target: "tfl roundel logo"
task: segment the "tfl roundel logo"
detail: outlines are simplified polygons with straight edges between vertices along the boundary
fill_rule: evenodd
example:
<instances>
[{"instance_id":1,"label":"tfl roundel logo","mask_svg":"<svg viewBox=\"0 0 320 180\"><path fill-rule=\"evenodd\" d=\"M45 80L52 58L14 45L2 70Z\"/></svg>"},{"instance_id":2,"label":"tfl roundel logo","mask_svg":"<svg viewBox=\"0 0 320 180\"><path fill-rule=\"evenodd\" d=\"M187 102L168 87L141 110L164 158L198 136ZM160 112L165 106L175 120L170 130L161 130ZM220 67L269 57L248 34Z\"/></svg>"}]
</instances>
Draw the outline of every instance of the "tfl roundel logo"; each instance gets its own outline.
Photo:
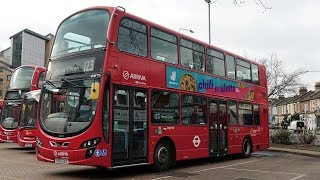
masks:
<instances>
[{"instance_id":1,"label":"tfl roundel logo","mask_svg":"<svg viewBox=\"0 0 320 180\"><path fill-rule=\"evenodd\" d=\"M123 78L126 80L128 80L130 75L129 72L124 70L123 73Z\"/></svg>"}]
</instances>

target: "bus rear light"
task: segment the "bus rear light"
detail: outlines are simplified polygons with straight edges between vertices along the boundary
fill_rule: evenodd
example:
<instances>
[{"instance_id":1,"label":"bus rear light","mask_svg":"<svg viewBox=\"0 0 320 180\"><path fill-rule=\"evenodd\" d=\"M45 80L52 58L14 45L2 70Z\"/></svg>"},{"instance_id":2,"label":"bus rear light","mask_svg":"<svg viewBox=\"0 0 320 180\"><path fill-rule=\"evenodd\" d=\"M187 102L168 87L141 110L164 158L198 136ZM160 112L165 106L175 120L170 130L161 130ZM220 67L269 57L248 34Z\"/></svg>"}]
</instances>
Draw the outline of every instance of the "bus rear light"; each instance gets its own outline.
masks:
<instances>
[{"instance_id":1,"label":"bus rear light","mask_svg":"<svg viewBox=\"0 0 320 180\"><path fill-rule=\"evenodd\" d=\"M91 139L86 141L81 144L80 148L88 148L97 146L97 145L101 140L101 138L93 138L95 139Z\"/></svg>"},{"instance_id":2,"label":"bus rear light","mask_svg":"<svg viewBox=\"0 0 320 180\"><path fill-rule=\"evenodd\" d=\"M42 141L41 141L37 136L36 141L37 146L42 147L43 145Z\"/></svg>"},{"instance_id":3,"label":"bus rear light","mask_svg":"<svg viewBox=\"0 0 320 180\"><path fill-rule=\"evenodd\" d=\"M86 151L86 153L85 158L88 159L86 158L91 158L93 154L95 151L95 147L90 147L92 148L88 148Z\"/></svg>"}]
</instances>

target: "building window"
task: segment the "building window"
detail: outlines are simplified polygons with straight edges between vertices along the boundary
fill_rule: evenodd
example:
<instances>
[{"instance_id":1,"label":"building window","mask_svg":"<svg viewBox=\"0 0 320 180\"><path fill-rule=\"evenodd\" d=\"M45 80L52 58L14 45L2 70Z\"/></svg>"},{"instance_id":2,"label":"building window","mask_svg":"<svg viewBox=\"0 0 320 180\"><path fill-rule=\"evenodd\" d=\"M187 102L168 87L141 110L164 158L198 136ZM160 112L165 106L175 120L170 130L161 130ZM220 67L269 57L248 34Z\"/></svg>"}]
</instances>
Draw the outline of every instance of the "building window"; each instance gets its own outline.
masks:
<instances>
[{"instance_id":1,"label":"building window","mask_svg":"<svg viewBox=\"0 0 320 180\"><path fill-rule=\"evenodd\" d=\"M2 98L3 94L2 91L0 91L0 95ZM0 110L1 110L1 109L0 108Z\"/></svg>"},{"instance_id":2,"label":"building window","mask_svg":"<svg viewBox=\"0 0 320 180\"><path fill-rule=\"evenodd\" d=\"M16 68L20 66L21 66L21 61L22 45L22 34L18 35L12 38L12 68Z\"/></svg>"},{"instance_id":3,"label":"building window","mask_svg":"<svg viewBox=\"0 0 320 180\"><path fill-rule=\"evenodd\" d=\"M181 39L180 42L180 51L181 65L192 69L202 71L204 72L205 70L205 63L204 52L204 48L202 45L183 39Z\"/></svg>"},{"instance_id":4,"label":"building window","mask_svg":"<svg viewBox=\"0 0 320 180\"><path fill-rule=\"evenodd\" d=\"M177 38L173 35L153 28L151 28L151 56L153 59L174 64L178 64L177 42Z\"/></svg>"},{"instance_id":5,"label":"building window","mask_svg":"<svg viewBox=\"0 0 320 180\"><path fill-rule=\"evenodd\" d=\"M207 113L206 98L197 96L189 95L183 95L182 100L182 123L185 124L206 124L207 120Z\"/></svg>"},{"instance_id":6,"label":"building window","mask_svg":"<svg viewBox=\"0 0 320 180\"><path fill-rule=\"evenodd\" d=\"M0 78L0 84L3 84L3 78Z\"/></svg>"},{"instance_id":7,"label":"building window","mask_svg":"<svg viewBox=\"0 0 320 180\"><path fill-rule=\"evenodd\" d=\"M123 19L120 24L118 36L118 48L119 50L140 56L145 57L147 56L147 29L146 25L143 24L129 19Z\"/></svg>"},{"instance_id":8,"label":"building window","mask_svg":"<svg viewBox=\"0 0 320 180\"><path fill-rule=\"evenodd\" d=\"M152 94L152 123L174 123L174 124L178 123L179 117L179 95L176 93L164 91L153 91Z\"/></svg>"},{"instance_id":9,"label":"building window","mask_svg":"<svg viewBox=\"0 0 320 180\"><path fill-rule=\"evenodd\" d=\"M1 67L0 68L0 72L3 72L3 69L5 68Z\"/></svg>"},{"instance_id":10,"label":"building window","mask_svg":"<svg viewBox=\"0 0 320 180\"><path fill-rule=\"evenodd\" d=\"M217 75L221 76L225 76L225 69L224 54L218 51L212 50L213 49L209 49L207 50L208 58L207 64L208 72L208 73Z\"/></svg>"}]
</instances>

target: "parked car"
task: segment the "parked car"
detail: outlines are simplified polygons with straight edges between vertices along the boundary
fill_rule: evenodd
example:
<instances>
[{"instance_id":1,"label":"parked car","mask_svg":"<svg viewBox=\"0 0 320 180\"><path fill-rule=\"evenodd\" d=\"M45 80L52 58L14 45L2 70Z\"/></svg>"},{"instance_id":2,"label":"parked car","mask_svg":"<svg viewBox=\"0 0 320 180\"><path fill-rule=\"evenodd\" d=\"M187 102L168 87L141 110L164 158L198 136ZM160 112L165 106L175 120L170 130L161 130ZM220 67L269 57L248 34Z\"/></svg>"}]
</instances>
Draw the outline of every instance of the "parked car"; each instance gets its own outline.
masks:
<instances>
[{"instance_id":1,"label":"parked car","mask_svg":"<svg viewBox=\"0 0 320 180\"><path fill-rule=\"evenodd\" d=\"M304 128L305 130L305 122L303 121L292 121L288 127L288 129L293 131L294 132L299 132L303 131Z\"/></svg>"}]
</instances>

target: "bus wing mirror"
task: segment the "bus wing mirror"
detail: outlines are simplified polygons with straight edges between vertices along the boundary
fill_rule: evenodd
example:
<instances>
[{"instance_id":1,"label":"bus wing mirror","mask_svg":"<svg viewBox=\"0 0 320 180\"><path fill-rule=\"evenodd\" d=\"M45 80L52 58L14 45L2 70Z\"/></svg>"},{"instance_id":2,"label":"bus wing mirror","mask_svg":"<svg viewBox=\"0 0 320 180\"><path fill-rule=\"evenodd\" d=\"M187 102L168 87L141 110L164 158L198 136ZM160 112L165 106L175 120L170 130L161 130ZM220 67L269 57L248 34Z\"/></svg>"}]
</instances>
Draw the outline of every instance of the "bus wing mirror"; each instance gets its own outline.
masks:
<instances>
[{"instance_id":1,"label":"bus wing mirror","mask_svg":"<svg viewBox=\"0 0 320 180\"><path fill-rule=\"evenodd\" d=\"M92 100L97 100L99 95L100 84L98 82L94 82L91 84L91 88L90 97L88 97Z\"/></svg>"},{"instance_id":2,"label":"bus wing mirror","mask_svg":"<svg viewBox=\"0 0 320 180\"><path fill-rule=\"evenodd\" d=\"M10 81L11 77L11 75L7 75L7 81Z\"/></svg>"}]
</instances>

